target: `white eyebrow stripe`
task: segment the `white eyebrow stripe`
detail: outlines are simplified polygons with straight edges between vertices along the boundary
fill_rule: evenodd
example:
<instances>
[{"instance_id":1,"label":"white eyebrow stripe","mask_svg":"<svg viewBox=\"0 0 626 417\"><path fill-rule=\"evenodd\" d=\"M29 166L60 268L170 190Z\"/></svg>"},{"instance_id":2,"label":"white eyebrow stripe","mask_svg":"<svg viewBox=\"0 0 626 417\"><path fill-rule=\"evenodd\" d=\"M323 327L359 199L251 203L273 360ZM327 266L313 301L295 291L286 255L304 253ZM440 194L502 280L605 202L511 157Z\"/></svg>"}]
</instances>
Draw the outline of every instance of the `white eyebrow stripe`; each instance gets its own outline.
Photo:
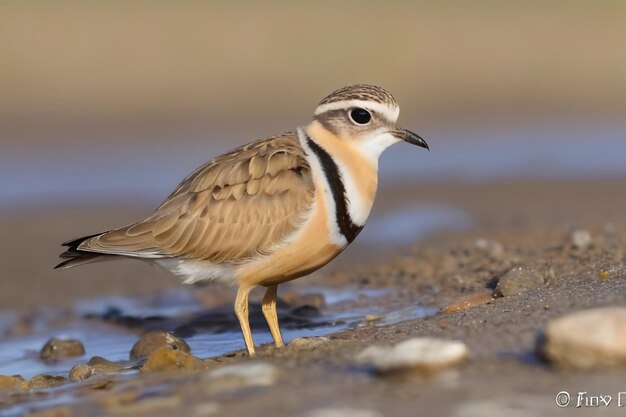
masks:
<instances>
[{"instance_id":1,"label":"white eyebrow stripe","mask_svg":"<svg viewBox=\"0 0 626 417\"><path fill-rule=\"evenodd\" d=\"M316 116L329 111L352 108L353 107L359 107L371 110L385 116L390 121L395 122L399 115L399 109L397 106L393 107L385 104L371 101L357 100L348 100L346 101L340 101L323 104L317 107L314 114Z\"/></svg>"}]
</instances>

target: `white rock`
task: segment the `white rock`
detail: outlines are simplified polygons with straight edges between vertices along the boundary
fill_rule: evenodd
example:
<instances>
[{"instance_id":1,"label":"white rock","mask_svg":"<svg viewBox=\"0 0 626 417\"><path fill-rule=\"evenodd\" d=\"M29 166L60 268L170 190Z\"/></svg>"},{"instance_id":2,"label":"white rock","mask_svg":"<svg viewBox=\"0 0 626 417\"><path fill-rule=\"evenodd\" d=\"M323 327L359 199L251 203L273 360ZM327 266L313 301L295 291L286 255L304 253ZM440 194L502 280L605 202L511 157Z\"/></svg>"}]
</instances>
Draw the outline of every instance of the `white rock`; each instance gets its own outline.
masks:
<instances>
[{"instance_id":1,"label":"white rock","mask_svg":"<svg viewBox=\"0 0 626 417\"><path fill-rule=\"evenodd\" d=\"M584 250L588 248L592 244L592 240L593 240L591 235L588 231L584 230L577 230L572 232L570 240L572 246L576 249L580 250Z\"/></svg>"},{"instance_id":2,"label":"white rock","mask_svg":"<svg viewBox=\"0 0 626 417\"><path fill-rule=\"evenodd\" d=\"M277 381L279 374L278 368L270 364L262 362L247 362L245 363L237 364L220 367L208 373L204 378L210 382L217 381L222 388L226 387L239 388L257 386L271 386Z\"/></svg>"},{"instance_id":3,"label":"white rock","mask_svg":"<svg viewBox=\"0 0 626 417\"><path fill-rule=\"evenodd\" d=\"M568 368L584 369L605 368L626 363L626 308L620 307L605 307L576 312L551 321L546 326L543 337L538 348L547 359L557 365Z\"/></svg>"},{"instance_id":4,"label":"white rock","mask_svg":"<svg viewBox=\"0 0 626 417\"><path fill-rule=\"evenodd\" d=\"M323 408L319 409L312 410L305 414L306 417L383 417L383 415L377 411L373 410L360 409L348 408Z\"/></svg>"},{"instance_id":5,"label":"white rock","mask_svg":"<svg viewBox=\"0 0 626 417\"><path fill-rule=\"evenodd\" d=\"M387 372L413 369L427 371L432 371L460 364L468 357L469 353L467 347L463 342L432 338L412 338L393 346L371 346L362 351L356 358L359 363L372 365L378 372Z\"/></svg>"},{"instance_id":6,"label":"white rock","mask_svg":"<svg viewBox=\"0 0 626 417\"><path fill-rule=\"evenodd\" d=\"M488 255L494 258L500 258L504 253L504 249L501 244L496 241L480 238L475 241L476 248L482 251Z\"/></svg>"}]
</instances>

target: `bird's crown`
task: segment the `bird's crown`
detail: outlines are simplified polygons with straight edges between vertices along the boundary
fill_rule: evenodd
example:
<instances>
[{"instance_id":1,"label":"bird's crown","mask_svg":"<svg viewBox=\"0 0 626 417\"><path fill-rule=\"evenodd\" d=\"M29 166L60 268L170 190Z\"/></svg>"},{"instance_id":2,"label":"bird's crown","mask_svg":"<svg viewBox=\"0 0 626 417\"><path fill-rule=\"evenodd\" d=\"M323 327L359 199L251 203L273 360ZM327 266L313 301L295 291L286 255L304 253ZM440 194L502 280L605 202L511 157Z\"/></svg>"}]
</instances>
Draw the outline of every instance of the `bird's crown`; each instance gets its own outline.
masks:
<instances>
[{"instance_id":1,"label":"bird's crown","mask_svg":"<svg viewBox=\"0 0 626 417\"><path fill-rule=\"evenodd\" d=\"M344 87L334 91L323 99L319 103L315 111L315 116L319 116L325 113L354 108L361 108L376 112L384 116L389 121L394 121L398 118L399 109L398 105L393 95L384 89L375 85L363 84L356 84Z\"/></svg>"},{"instance_id":2,"label":"bird's crown","mask_svg":"<svg viewBox=\"0 0 626 417\"><path fill-rule=\"evenodd\" d=\"M391 107L397 107L397 103L394 97L389 92L382 88L374 85L362 84L356 84L344 87L334 91L323 99L321 101L318 106L322 106L327 104L340 102L355 101L373 102L387 105Z\"/></svg>"}]
</instances>

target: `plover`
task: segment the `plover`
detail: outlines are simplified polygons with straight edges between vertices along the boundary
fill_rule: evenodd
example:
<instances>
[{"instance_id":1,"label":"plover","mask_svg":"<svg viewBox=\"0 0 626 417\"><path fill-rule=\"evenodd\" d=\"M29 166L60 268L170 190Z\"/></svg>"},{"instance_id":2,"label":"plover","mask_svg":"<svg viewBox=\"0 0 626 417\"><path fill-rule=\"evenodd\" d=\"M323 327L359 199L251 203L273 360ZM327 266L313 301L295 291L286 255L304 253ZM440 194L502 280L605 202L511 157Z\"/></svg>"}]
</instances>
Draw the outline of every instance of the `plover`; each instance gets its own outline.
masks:
<instances>
[{"instance_id":1,"label":"plover","mask_svg":"<svg viewBox=\"0 0 626 417\"><path fill-rule=\"evenodd\" d=\"M212 160L192 172L149 217L131 225L65 242L67 250L59 256L66 259L55 268L68 268L96 261L123 258L138 258L156 263L182 278L184 283L217 282L239 286L234 306L249 354L254 356L255 348L248 320L248 294L253 287L262 286L267 288L261 306L276 346L284 347L276 312L277 285L306 275L329 263L354 240L365 225L374 201L378 180L378 158L387 147L401 141L427 148L426 142L418 135L397 125L399 107L393 96L383 88L359 83L336 90L322 100L316 108L311 122L290 132L252 142Z\"/></svg>"}]
</instances>

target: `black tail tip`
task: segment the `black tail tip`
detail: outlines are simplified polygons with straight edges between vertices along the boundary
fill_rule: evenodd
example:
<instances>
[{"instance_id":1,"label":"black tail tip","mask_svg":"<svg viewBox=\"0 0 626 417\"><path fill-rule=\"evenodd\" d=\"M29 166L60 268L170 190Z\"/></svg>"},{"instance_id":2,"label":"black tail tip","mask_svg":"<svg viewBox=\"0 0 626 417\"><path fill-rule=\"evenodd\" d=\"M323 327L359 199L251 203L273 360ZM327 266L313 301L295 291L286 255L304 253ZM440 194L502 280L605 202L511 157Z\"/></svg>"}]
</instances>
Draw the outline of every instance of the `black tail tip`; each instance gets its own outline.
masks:
<instances>
[{"instance_id":1,"label":"black tail tip","mask_svg":"<svg viewBox=\"0 0 626 417\"><path fill-rule=\"evenodd\" d=\"M88 263L102 255L82 251L77 248L85 241L94 237L101 235L103 233L98 233L93 235L85 236L80 238L67 241L61 244L62 246L67 247L67 250L60 254L59 257L64 260L52 269L63 269Z\"/></svg>"}]
</instances>

